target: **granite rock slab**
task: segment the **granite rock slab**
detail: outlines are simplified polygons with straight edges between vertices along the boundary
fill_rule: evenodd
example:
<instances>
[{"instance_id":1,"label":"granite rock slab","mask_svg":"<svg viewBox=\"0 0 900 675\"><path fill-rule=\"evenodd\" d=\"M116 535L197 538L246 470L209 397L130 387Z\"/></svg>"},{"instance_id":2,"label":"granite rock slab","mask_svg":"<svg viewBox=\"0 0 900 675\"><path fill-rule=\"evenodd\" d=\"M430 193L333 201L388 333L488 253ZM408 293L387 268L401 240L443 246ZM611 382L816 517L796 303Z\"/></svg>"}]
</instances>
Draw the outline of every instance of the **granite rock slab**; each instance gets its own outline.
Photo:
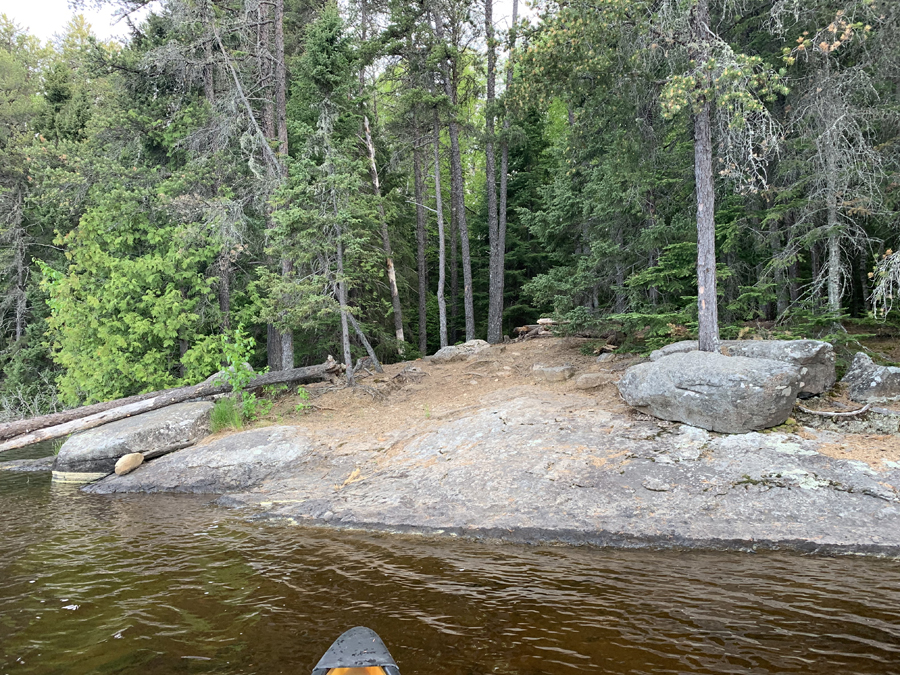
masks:
<instances>
[{"instance_id":1,"label":"granite rock slab","mask_svg":"<svg viewBox=\"0 0 900 675\"><path fill-rule=\"evenodd\" d=\"M367 439L348 429L325 432L295 427L275 427L250 431L153 460L126 476L111 476L86 488L95 493L172 491L217 494L222 505L253 509L258 516L328 526L618 546L693 547L712 549L790 548L799 550L900 554L900 464L879 466L828 457L819 450L843 437L830 431L802 436L779 432L723 435L690 426L637 419L625 413L596 410L595 398L522 386L485 395L478 407L455 419L425 420L377 439Z\"/></svg>"}]
</instances>

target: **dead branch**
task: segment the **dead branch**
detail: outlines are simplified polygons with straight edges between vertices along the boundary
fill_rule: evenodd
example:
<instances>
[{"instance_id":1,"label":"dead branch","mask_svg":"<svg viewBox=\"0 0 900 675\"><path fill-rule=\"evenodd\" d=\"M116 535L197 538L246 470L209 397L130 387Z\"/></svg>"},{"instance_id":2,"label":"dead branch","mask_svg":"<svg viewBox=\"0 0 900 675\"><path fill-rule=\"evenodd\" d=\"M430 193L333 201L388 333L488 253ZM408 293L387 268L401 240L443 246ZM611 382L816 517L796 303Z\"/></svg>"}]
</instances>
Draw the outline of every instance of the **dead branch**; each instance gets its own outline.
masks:
<instances>
[{"instance_id":1,"label":"dead branch","mask_svg":"<svg viewBox=\"0 0 900 675\"><path fill-rule=\"evenodd\" d=\"M805 413L819 416L830 417L851 417L863 414L870 409L871 405L867 404L861 408L857 410L846 412L841 412L819 411L809 409L801 405L797 404L798 409Z\"/></svg>"}]
</instances>

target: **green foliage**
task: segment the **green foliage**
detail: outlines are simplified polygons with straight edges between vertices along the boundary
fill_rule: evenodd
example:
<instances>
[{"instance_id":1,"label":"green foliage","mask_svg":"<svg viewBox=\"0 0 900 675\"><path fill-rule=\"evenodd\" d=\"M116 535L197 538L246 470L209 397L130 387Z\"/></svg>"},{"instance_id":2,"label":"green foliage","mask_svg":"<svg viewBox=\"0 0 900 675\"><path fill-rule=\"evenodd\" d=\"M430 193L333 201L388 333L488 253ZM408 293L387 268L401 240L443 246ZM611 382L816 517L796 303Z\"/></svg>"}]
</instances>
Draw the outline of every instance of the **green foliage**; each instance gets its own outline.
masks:
<instances>
[{"instance_id":1,"label":"green foliage","mask_svg":"<svg viewBox=\"0 0 900 675\"><path fill-rule=\"evenodd\" d=\"M312 405L308 403L310 396L308 392L301 386L299 386L296 393L300 401L296 404L294 409L296 413L301 414L311 409Z\"/></svg>"},{"instance_id":2,"label":"green foliage","mask_svg":"<svg viewBox=\"0 0 900 675\"><path fill-rule=\"evenodd\" d=\"M224 430L239 430L242 428L244 415L242 409L231 396L226 396L216 400L214 407L211 413L211 433L217 433Z\"/></svg>"},{"instance_id":3,"label":"green foliage","mask_svg":"<svg viewBox=\"0 0 900 675\"><path fill-rule=\"evenodd\" d=\"M460 122L477 328L483 328L488 298L488 240L484 149L488 140L509 150L504 327L506 331L551 313L571 330L603 330L613 318L628 336L622 351L645 350L694 335L696 328L696 215L691 114L707 103L714 105L715 209L722 336L823 337L852 350L854 338L835 327L876 313L887 321L899 287L900 140L897 90L896 3L869 0L749 3L737 14L729 3L709 2L715 37L691 34L696 1L543 3L538 17L518 26L513 82L490 112L484 105L484 43L467 2L428 7L395 2L371 8L363 42L359 16L337 3L289 4L284 25L288 82L286 175L268 164L267 151L276 151L273 73L254 4L234 13L224 5L165 0L142 22L126 45L101 44L78 19L48 48L6 19L0 19L0 391L11 416L200 381L226 364L236 387L234 411L242 423L268 413L269 402L247 393L243 363L266 364L268 326L295 332L295 359L307 365L341 353L338 283L347 287L347 306L384 360L397 357L380 227L384 208L409 338L425 322L428 352L438 348L437 249L432 172L442 171L448 246L450 241L448 136L442 127L437 168L429 144L434 112L444 128L451 114ZM426 184L426 313L419 319L412 155L417 147ZM841 244L841 312L824 312L830 238ZM380 185L377 200L361 135L363 113L370 121ZM440 59L452 62L456 100L444 93ZM491 112L499 116L493 140L476 133ZM444 40L436 36L431 9L444 11ZM829 174L825 149L837 149Z\"/></svg>"},{"instance_id":4,"label":"green foliage","mask_svg":"<svg viewBox=\"0 0 900 675\"><path fill-rule=\"evenodd\" d=\"M108 186L95 194L95 202L72 232L56 241L67 247L69 263L64 276L44 276L42 286L49 296L50 315L47 321L54 360L65 372L59 380L60 393L68 404L112 399L138 392L172 387L183 381L182 358L195 349L204 353L188 355L188 363L208 363L209 342L203 339L192 345L202 333L202 320L198 311L201 303L210 297L211 281L201 274L215 256L213 247L195 239L191 229L170 220L162 209L156 206L156 190L166 189L164 185L155 186L155 190L126 179L117 187Z\"/></svg>"},{"instance_id":5,"label":"green foliage","mask_svg":"<svg viewBox=\"0 0 900 675\"><path fill-rule=\"evenodd\" d=\"M232 387L232 396L240 400L240 407L239 412L242 419L253 421L268 414L273 406L272 402L264 398L259 398L252 392L246 390L247 385L255 377L255 373L249 365L248 360L252 354L255 344L255 340L245 332L243 325L239 325L237 329L220 337L221 352L224 358L226 366L219 377Z\"/></svg>"}]
</instances>

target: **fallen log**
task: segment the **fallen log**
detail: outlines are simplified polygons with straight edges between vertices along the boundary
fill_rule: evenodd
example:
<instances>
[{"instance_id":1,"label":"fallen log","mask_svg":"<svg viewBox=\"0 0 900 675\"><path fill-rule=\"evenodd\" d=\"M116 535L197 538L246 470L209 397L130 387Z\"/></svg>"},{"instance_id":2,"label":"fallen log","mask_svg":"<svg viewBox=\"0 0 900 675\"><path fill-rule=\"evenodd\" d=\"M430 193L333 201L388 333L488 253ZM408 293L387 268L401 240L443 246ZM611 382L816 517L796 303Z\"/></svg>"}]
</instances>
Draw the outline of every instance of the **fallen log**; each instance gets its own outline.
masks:
<instances>
[{"instance_id":1,"label":"fallen log","mask_svg":"<svg viewBox=\"0 0 900 675\"><path fill-rule=\"evenodd\" d=\"M0 425L0 448L0 452L60 437L153 410L193 399L203 398L229 392L233 388L229 384L212 378L197 385L149 393L83 407L30 419ZM269 385L287 383L303 383L321 380L340 373L341 365L330 357L324 364L267 373L252 379L247 385L246 389L255 389Z\"/></svg>"}]
</instances>

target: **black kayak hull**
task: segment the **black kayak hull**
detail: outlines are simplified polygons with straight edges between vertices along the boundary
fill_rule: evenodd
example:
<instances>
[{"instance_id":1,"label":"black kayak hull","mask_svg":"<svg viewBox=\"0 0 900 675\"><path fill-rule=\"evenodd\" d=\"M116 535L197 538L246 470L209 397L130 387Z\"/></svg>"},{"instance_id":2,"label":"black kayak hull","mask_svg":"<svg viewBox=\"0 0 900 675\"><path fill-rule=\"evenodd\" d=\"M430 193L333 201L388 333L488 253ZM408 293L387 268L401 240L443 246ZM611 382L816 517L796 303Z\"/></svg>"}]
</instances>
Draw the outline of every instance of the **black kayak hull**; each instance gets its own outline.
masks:
<instances>
[{"instance_id":1,"label":"black kayak hull","mask_svg":"<svg viewBox=\"0 0 900 675\"><path fill-rule=\"evenodd\" d=\"M359 626L348 630L335 640L313 669L312 675L383 675L400 675L397 665L381 639L375 632L368 628Z\"/></svg>"}]
</instances>

